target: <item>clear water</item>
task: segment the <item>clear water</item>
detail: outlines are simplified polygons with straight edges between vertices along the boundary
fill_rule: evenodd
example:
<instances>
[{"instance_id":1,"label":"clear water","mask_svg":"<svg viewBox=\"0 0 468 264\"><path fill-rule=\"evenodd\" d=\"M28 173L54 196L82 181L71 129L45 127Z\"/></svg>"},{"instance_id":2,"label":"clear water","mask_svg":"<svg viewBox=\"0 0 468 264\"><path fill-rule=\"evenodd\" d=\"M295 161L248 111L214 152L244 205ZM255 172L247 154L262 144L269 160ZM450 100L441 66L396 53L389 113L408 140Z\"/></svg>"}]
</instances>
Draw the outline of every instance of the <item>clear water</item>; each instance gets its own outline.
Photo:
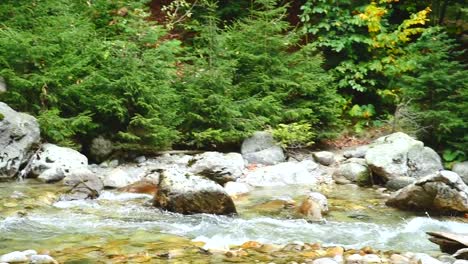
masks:
<instances>
[{"instance_id":1,"label":"clear water","mask_svg":"<svg viewBox=\"0 0 468 264\"><path fill-rule=\"evenodd\" d=\"M130 255L134 258L143 260L148 257L141 252L151 252L150 257L180 249L187 257L194 254L199 257L191 258L194 262L206 263L213 260L214 256L200 254L198 247L203 245L207 248L223 249L252 240L263 243L278 244L317 242L327 245L342 245L348 248L358 248L370 246L376 249L433 253L438 251L438 247L427 240L426 231L468 232L468 224L463 219L449 218L442 219L395 210L384 205L385 200L377 190L344 186L324 187L320 189L329 199L330 214L326 216L327 221L323 223L311 223L297 217L292 209L284 209L280 203L272 203L271 200L293 200L300 202L310 188L298 186L259 189L248 195L235 200L240 215L234 217L203 215L184 216L161 211L150 206L151 196L107 191L96 201L54 202L58 193L64 189L54 185L15 183L0 183L0 254L17 250L34 249L51 254L62 261L71 263L75 260L82 260L76 263L92 263L97 259L125 258Z\"/></svg>"}]
</instances>

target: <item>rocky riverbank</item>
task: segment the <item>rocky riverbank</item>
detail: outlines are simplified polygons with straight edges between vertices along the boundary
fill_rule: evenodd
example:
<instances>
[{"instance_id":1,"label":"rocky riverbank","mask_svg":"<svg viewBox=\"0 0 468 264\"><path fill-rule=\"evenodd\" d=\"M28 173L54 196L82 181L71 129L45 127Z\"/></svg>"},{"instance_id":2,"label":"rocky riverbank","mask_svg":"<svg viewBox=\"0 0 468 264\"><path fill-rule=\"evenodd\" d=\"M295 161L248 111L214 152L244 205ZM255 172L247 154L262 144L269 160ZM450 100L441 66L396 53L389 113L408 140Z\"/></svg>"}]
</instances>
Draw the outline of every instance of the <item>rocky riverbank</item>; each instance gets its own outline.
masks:
<instances>
[{"instance_id":1,"label":"rocky riverbank","mask_svg":"<svg viewBox=\"0 0 468 264\"><path fill-rule=\"evenodd\" d=\"M291 243L291 237L279 240L287 243L247 239L251 234L235 241L216 243L216 236L225 237L229 224L246 217L249 224L254 223L253 235L259 227L261 235L268 231L268 221L283 221L292 225L289 230L275 222L273 232L281 231L281 237L294 236L302 228L310 232L319 231L318 236L327 236L326 230L331 227L354 228L349 226L340 227L341 215L355 220L358 225L377 224L376 228L388 229L386 219L420 216L462 216L468 212L468 192L465 163L455 164L454 171L445 171L437 153L420 142L403 133L397 133L379 138L372 143L344 151L318 151L289 157L276 143L268 132L258 132L243 142L239 153L204 152L195 154L169 153L158 156L106 160L111 151L103 149L113 145L102 139L96 140L95 150L100 150L101 164L88 164L88 158L74 150L40 142L37 122L30 116L16 112L0 102L0 112L4 117L0 122L0 178L5 180L26 179L24 183L39 190L52 189L40 205L31 197L18 190L4 190L4 203L0 210L5 213L0 229L24 231L16 223L46 225L48 221L55 221L55 215L71 214L80 220L83 211L92 223L95 217L120 220L124 226L128 224L121 216L130 210L139 214L131 216L131 226L138 229L171 219L177 221L171 230L160 231L166 233L188 235L187 246L178 245L163 252L155 245L144 245L147 249L129 254L110 254L108 246L96 247L96 258L123 263L139 260L150 262L154 259L171 259L181 255L181 263L192 254L202 261L281 263L453 263L456 259L445 254L432 252L433 258L426 254L390 251L391 247L385 243L387 250L344 246L324 246L308 243L313 241L302 238L299 243ZM189 224L185 230L176 225L192 221L198 222L202 214L228 215L221 218L212 218L206 224L215 226L210 238L200 234L194 237L190 232L200 227ZM116 213L104 210L108 196L135 193L137 199L121 199ZM8 251L8 245L0 243L3 262L15 263L9 257L23 257L25 249L16 245L14 254ZM72 260L70 248L59 250L51 249L59 262ZM337 241L326 240L328 244L342 244L340 235L345 237L342 241L353 241L346 230L336 230ZM360 190L373 193L373 199L352 198L355 192L362 196ZM365 234L354 234L362 240L366 237L365 228L359 226L358 231ZM36 257L22 261L37 263L48 257ZM234 231L245 232L250 228L233 225ZM455 231L468 233L468 225L458 220L463 230ZM408 211L401 214L385 205ZM264 192L259 201L254 198L257 192ZM227 226L217 229L218 221ZM97 229L104 224L100 218ZM274 219L263 222L265 216ZM92 250L83 255L93 255ZM206 231L212 227L202 227ZM344 192L337 195L337 190Z\"/></svg>"}]
</instances>

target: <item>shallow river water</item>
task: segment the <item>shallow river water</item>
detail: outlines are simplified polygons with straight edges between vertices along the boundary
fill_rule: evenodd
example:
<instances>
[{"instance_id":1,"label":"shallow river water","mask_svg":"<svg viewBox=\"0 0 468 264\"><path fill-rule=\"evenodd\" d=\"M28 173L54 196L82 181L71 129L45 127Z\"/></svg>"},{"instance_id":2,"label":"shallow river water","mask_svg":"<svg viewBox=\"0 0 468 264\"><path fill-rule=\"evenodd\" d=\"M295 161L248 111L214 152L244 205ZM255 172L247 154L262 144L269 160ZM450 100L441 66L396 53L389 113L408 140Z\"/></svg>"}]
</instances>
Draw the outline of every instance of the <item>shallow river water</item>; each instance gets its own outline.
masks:
<instances>
[{"instance_id":1,"label":"shallow river water","mask_svg":"<svg viewBox=\"0 0 468 264\"><path fill-rule=\"evenodd\" d=\"M223 249L249 241L273 244L304 243L320 243L326 245L341 245L347 248L360 248L366 246L382 250L409 251L437 254L439 248L427 240L426 231L468 232L468 223L462 218L435 218L425 214L418 215L385 207L383 197L377 190L360 188L349 185L328 186L317 189L328 197L330 210L325 222L311 223L297 217L292 209L285 209L283 201L292 199L299 203L309 189L302 186L257 189L247 196L237 197L235 201L239 215L234 217L206 215L185 216L161 211L150 206L151 196L105 191L98 200L90 201L55 202L62 188L58 186L33 183L17 182L13 183L0 183L0 255L15 250L35 249L50 254L63 263L135 263L144 262L153 263L156 257L171 263L221 263L227 260L220 255L212 255L201 249Z\"/></svg>"}]
</instances>

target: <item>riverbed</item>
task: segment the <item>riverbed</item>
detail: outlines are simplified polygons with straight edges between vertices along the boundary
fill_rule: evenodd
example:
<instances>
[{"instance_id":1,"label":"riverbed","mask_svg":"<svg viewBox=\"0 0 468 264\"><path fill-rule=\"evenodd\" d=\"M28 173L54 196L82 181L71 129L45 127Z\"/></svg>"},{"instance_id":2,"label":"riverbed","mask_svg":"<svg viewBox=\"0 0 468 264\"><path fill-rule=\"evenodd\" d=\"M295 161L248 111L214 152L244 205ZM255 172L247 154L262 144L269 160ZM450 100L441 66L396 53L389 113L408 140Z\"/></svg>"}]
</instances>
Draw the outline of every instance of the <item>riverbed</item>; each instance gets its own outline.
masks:
<instances>
[{"instance_id":1,"label":"riverbed","mask_svg":"<svg viewBox=\"0 0 468 264\"><path fill-rule=\"evenodd\" d=\"M329 202L330 212L322 222L309 222L296 215L293 204L298 204L312 188L307 186L297 186L258 188L249 194L234 199L239 214L233 217L208 215L204 214L187 216L162 211L151 206L151 195L123 193L107 189L97 200L57 202L59 195L67 189L58 185L42 184L29 180L21 182L0 183L0 255L15 250L34 249L51 255L59 261L65 263L85 263L144 262L156 259L165 260L171 259L171 263L220 263L229 260L222 254L213 254L250 241L269 244L284 245L292 243L319 243L325 246L339 245L344 247L357 249L368 246L378 250L402 252L422 252L434 255L440 254L438 247L427 240L426 231L468 232L468 224L464 218L436 217L424 213L404 212L385 206L385 195L377 189L358 187L354 185L326 185L313 189L325 193ZM253 255L247 262L257 260Z\"/></svg>"}]
</instances>

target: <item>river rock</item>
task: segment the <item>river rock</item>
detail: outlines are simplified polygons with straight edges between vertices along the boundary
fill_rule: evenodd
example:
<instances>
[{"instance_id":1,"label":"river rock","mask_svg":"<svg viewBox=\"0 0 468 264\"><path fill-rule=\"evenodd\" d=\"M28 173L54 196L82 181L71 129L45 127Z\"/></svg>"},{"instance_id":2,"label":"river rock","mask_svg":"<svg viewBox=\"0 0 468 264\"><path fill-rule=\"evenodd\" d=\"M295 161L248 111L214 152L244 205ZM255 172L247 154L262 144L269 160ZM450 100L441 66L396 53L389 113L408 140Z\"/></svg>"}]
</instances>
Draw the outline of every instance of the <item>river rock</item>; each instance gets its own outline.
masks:
<instances>
[{"instance_id":1,"label":"river rock","mask_svg":"<svg viewBox=\"0 0 468 264\"><path fill-rule=\"evenodd\" d=\"M121 188L129 185L136 182L143 180L146 175L147 175L147 171L144 167L140 167L132 165L123 165L116 168L107 171L102 173L102 180L105 187L114 188Z\"/></svg>"},{"instance_id":2,"label":"river rock","mask_svg":"<svg viewBox=\"0 0 468 264\"><path fill-rule=\"evenodd\" d=\"M333 153L328 151L319 151L321 152L317 152L313 153L313 158L314 156L315 161L323 165L328 166L332 165L335 161L335 158Z\"/></svg>"},{"instance_id":3,"label":"river rock","mask_svg":"<svg viewBox=\"0 0 468 264\"><path fill-rule=\"evenodd\" d=\"M382 261L380 257L378 255L374 254L367 254L363 256L362 260L362 264L379 263L383 262Z\"/></svg>"},{"instance_id":4,"label":"river rock","mask_svg":"<svg viewBox=\"0 0 468 264\"><path fill-rule=\"evenodd\" d=\"M231 196L236 196L248 193L253 189L253 187L246 183L242 182L227 182L224 187L225 191Z\"/></svg>"},{"instance_id":5,"label":"river rock","mask_svg":"<svg viewBox=\"0 0 468 264\"><path fill-rule=\"evenodd\" d=\"M50 256L48 255L32 255L30 258L30 263L33 264L58 264L58 262Z\"/></svg>"},{"instance_id":6,"label":"river rock","mask_svg":"<svg viewBox=\"0 0 468 264\"><path fill-rule=\"evenodd\" d=\"M87 169L88 161L86 157L77 151L69 148L61 147L48 143L41 146L40 150L35 154L31 161L31 171L29 176L35 177L44 182L53 182L61 180L66 177L73 174L77 171L82 171Z\"/></svg>"},{"instance_id":7,"label":"river rock","mask_svg":"<svg viewBox=\"0 0 468 264\"><path fill-rule=\"evenodd\" d=\"M31 250L26 250L22 252L28 257L28 258L33 255L37 255L38 254L36 250L35 250L29 249Z\"/></svg>"},{"instance_id":8,"label":"river rock","mask_svg":"<svg viewBox=\"0 0 468 264\"><path fill-rule=\"evenodd\" d=\"M258 187L267 186L276 186L300 184L311 185L327 180L324 176L325 172L314 162L310 160L306 160L299 162L285 162L270 166L258 167L251 171L247 171L244 177L238 180L244 182L252 186Z\"/></svg>"},{"instance_id":9,"label":"river rock","mask_svg":"<svg viewBox=\"0 0 468 264\"><path fill-rule=\"evenodd\" d=\"M392 254L390 257L390 262L393 264L408 264L410 263L410 259L407 257L397 254Z\"/></svg>"},{"instance_id":10,"label":"river rock","mask_svg":"<svg viewBox=\"0 0 468 264\"><path fill-rule=\"evenodd\" d=\"M385 186L388 189L394 191L401 189L415 182L416 180L416 179L411 177L407 177L403 176L404 177L399 177L393 178L388 181L387 182Z\"/></svg>"},{"instance_id":11,"label":"river rock","mask_svg":"<svg viewBox=\"0 0 468 264\"><path fill-rule=\"evenodd\" d=\"M23 252L17 251L13 251L15 252L8 253L1 256L0 257L0 262L13 263L21 263L29 261L29 260L25 253Z\"/></svg>"},{"instance_id":12,"label":"river rock","mask_svg":"<svg viewBox=\"0 0 468 264\"><path fill-rule=\"evenodd\" d=\"M443 264L442 262L426 254L422 253L416 253L411 259L411 263L424 264Z\"/></svg>"},{"instance_id":13,"label":"river rock","mask_svg":"<svg viewBox=\"0 0 468 264\"><path fill-rule=\"evenodd\" d=\"M39 146L40 140L40 130L36 119L28 114L17 112L4 103L0 101L0 179L7 179L15 177L19 173L19 168L23 166L27 163L37 147Z\"/></svg>"},{"instance_id":14,"label":"river rock","mask_svg":"<svg viewBox=\"0 0 468 264\"><path fill-rule=\"evenodd\" d=\"M110 158L109 157L113 150L113 142L101 136L100 136L93 139L90 146L89 150L90 158L97 162L102 162L108 158Z\"/></svg>"},{"instance_id":15,"label":"river rock","mask_svg":"<svg viewBox=\"0 0 468 264\"><path fill-rule=\"evenodd\" d=\"M166 169L160 176L159 187L153 201L154 206L170 211L185 214L193 214L202 213L228 215L237 213L233 202L231 198L225 191L222 186L212 181L196 175L191 175L176 169Z\"/></svg>"},{"instance_id":16,"label":"river rock","mask_svg":"<svg viewBox=\"0 0 468 264\"><path fill-rule=\"evenodd\" d=\"M455 212L464 213L468 212L468 187L455 172L447 171L441 171L420 179L415 182L396 192L386 203L387 205L404 209L430 211L442 213L450 213Z\"/></svg>"},{"instance_id":17,"label":"river rock","mask_svg":"<svg viewBox=\"0 0 468 264\"><path fill-rule=\"evenodd\" d=\"M298 210L298 212L302 215L303 215L309 220L315 221L319 221L323 219L323 214L329 213L328 212L328 203L327 199L323 194L316 192L312 192L308 194L308 195L303 201L300 206Z\"/></svg>"},{"instance_id":18,"label":"river rock","mask_svg":"<svg viewBox=\"0 0 468 264\"><path fill-rule=\"evenodd\" d=\"M339 263L334 260L335 259L329 258L318 258L320 259L316 259L311 263L314 264L337 264Z\"/></svg>"},{"instance_id":19,"label":"river rock","mask_svg":"<svg viewBox=\"0 0 468 264\"><path fill-rule=\"evenodd\" d=\"M401 132L398 132L393 134L379 138L371 145L365 156L366 161L373 173L379 177L385 182L393 178L400 177L412 177L418 179L442 169L441 159L435 151L427 147L420 141L416 140Z\"/></svg>"},{"instance_id":20,"label":"river rock","mask_svg":"<svg viewBox=\"0 0 468 264\"><path fill-rule=\"evenodd\" d=\"M468 161L464 161L464 162L455 163L452 168L452 172L453 171L459 175L465 183L466 184L468 184Z\"/></svg>"},{"instance_id":21,"label":"river rock","mask_svg":"<svg viewBox=\"0 0 468 264\"><path fill-rule=\"evenodd\" d=\"M286 158L282 149L275 141L271 133L267 132L261 132L259 131L254 133L252 137L245 139L241 147L241 152L243 157L250 163L257 164L272 165L281 162L285 162Z\"/></svg>"},{"instance_id":22,"label":"river rock","mask_svg":"<svg viewBox=\"0 0 468 264\"><path fill-rule=\"evenodd\" d=\"M333 172L333 179L338 183L356 183L361 186L366 186L371 184L371 174L369 169L365 162L365 160L363 159L352 158L339 165L337 169Z\"/></svg>"},{"instance_id":23,"label":"river rock","mask_svg":"<svg viewBox=\"0 0 468 264\"><path fill-rule=\"evenodd\" d=\"M358 254L353 254L348 256L344 259L346 259L346 263L349 264L361 264L362 262L363 256L362 256Z\"/></svg>"},{"instance_id":24,"label":"river rock","mask_svg":"<svg viewBox=\"0 0 468 264\"><path fill-rule=\"evenodd\" d=\"M358 146L357 148L344 151L343 156L346 158L364 158L369 148L369 146L368 145Z\"/></svg>"},{"instance_id":25,"label":"river rock","mask_svg":"<svg viewBox=\"0 0 468 264\"><path fill-rule=\"evenodd\" d=\"M102 181L94 173L87 169L83 169L78 171L74 169L73 173L64 178L63 182L65 185L72 186L68 193L62 195L60 200L64 200L66 201L70 200L93 199L97 198L100 194L104 187Z\"/></svg>"},{"instance_id":26,"label":"river rock","mask_svg":"<svg viewBox=\"0 0 468 264\"><path fill-rule=\"evenodd\" d=\"M191 173L202 175L222 185L228 182L233 181L239 178L242 174L245 166L243 158L241 154L237 153L229 153L225 154L217 152L205 152L201 154L195 155L190 163L191 164L190 169Z\"/></svg>"}]
</instances>

